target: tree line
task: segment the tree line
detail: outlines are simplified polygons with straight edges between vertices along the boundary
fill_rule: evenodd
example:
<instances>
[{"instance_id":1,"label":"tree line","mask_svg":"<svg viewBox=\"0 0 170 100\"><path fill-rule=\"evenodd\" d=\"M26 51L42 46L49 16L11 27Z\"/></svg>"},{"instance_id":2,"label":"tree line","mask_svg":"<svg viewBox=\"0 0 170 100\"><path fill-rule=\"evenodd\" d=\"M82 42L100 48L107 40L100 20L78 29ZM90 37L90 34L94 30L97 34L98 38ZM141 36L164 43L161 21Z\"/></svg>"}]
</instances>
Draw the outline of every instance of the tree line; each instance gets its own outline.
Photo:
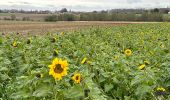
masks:
<instances>
[{"instance_id":1,"label":"tree line","mask_svg":"<svg viewBox=\"0 0 170 100\"><path fill-rule=\"evenodd\" d=\"M53 12L51 11L35 11L13 10L0 10L0 13L5 13L3 12L9 13L9 12L11 13L11 17L9 18L4 18L4 20L17 20L15 14L16 13L18 12L23 13L28 13L35 14L33 13L40 14L44 13L47 15L44 17L44 21L50 22L63 21L156 21L160 22L165 21L170 21L170 8L158 8L146 10L147 9L119 9L105 10L101 11L83 12L76 12L69 10L69 12L66 8L62 8L61 10ZM23 17L22 20L25 21L32 21L34 20L28 17Z\"/></svg>"},{"instance_id":2,"label":"tree line","mask_svg":"<svg viewBox=\"0 0 170 100\"><path fill-rule=\"evenodd\" d=\"M141 14L125 13L96 13L90 12L92 13L83 13L77 14L69 13L54 15L50 15L45 17L45 21L49 21L53 22L58 21L159 21L157 22L166 21L170 21L170 16L168 17L164 17L164 15L160 13L148 13L146 12Z\"/></svg>"},{"instance_id":3,"label":"tree line","mask_svg":"<svg viewBox=\"0 0 170 100\"><path fill-rule=\"evenodd\" d=\"M168 14L169 10L165 9L161 9L155 8L156 9L146 10L140 9L142 10L136 9L137 10L131 9L127 9L123 10L117 9L119 10L102 11L96 12L98 11L88 12L67 12L67 10L65 10L65 12L60 13L56 15L50 15L45 17L45 21L159 21L157 22L166 21L170 21L170 13L169 16L165 16L163 15Z\"/></svg>"}]
</instances>

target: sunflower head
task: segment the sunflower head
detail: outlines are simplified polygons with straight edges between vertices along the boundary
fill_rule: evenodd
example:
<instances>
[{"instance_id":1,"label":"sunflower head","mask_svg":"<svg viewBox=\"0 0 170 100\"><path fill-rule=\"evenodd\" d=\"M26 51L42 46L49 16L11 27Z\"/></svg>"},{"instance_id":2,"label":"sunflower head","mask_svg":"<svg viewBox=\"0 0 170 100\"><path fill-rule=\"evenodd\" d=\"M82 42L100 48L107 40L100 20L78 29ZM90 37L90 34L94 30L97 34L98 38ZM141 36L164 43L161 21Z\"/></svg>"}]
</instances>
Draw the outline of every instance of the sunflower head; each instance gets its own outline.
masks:
<instances>
[{"instance_id":1,"label":"sunflower head","mask_svg":"<svg viewBox=\"0 0 170 100\"><path fill-rule=\"evenodd\" d=\"M84 64L86 62L87 58L86 57L82 59L84 60L81 61L81 64Z\"/></svg>"},{"instance_id":2,"label":"sunflower head","mask_svg":"<svg viewBox=\"0 0 170 100\"><path fill-rule=\"evenodd\" d=\"M165 88L161 87L157 87L157 89L155 90L160 91L166 91Z\"/></svg>"},{"instance_id":3,"label":"sunflower head","mask_svg":"<svg viewBox=\"0 0 170 100\"><path fill-rule=\"evenodd\" d=\"M124 53L126 53L124 54L128 56L132 55L132 51L130 49L126 49Z\"/></svg>"},{"instance_id":4,"label":"sunflower head","mask_svg":"<svg viewBox=\"0 0 170 100\"><path fill-rule=\"evenodd\" d=\"M49 71L49 75L52 75L55 79L60 80L62 79L62 77L67 75L68 65L67 60L63 60L61 59L55 58L52 63L53 64L49 65L50 70Z\"/></svg>"},{"instance_id":5,"label":"sunflower head","mask_svg":"<svg viewBox=\"0 0 170 100\"><path fill-rule=\"evenodd\" d=\"M81 81L81 74L79 73L77 73L73 75L72 79L75 83L79 84Z\"/></svg>"},{"instance_id":6,"label":"sunflower head","mask_svg":"<svg viewBox=\"0 0 170 100\"><path fill-rule=\"evenodd\" d=\"M13 47L17 47L17 42L15 40L12 44Z\"/></svg>"},{"instance_id":7,"label":"sunflower head","mask_svg":"<svg viewBox=\"0 0 170 100\"><path fill-rule=\"evenodd\" d=\"M143 64L139 66L139 68L140 70L144 70L145 68L145 64Z\"/></svg>"}]
</instances>

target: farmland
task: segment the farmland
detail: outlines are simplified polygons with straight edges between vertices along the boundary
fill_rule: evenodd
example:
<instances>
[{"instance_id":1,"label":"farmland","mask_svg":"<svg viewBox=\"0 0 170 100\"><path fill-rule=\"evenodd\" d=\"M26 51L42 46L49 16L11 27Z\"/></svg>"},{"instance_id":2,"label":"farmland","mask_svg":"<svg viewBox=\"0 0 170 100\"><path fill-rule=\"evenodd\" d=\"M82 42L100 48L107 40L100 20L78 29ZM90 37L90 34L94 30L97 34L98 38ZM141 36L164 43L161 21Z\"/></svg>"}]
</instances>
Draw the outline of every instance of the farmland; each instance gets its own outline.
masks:
<instances>
[{"instance_id":1,"label":"farmland","mask_svg":"<svg viewBox=\"0 0 170 100\"><path fill-rule=\"evenodd\" d=\"M102 22L98 21L90 21L92 22L86 21L73 21L69 22L65 21L51 22L39 22L23 21L0 21L0 31L4 33L8 33L19 32L23 34L32 33L32 34L39 33L37 34L42 33L43 35L43 33L61 31L75 30L79 29L78 30L83 28L83 29L85 28L101 26L112 27L110 26L124 25L132 23L136 23L134 22L112 22L106 21Z\"/></svg>"},{"instance_id":2,"label":"farmland","mask_svg":"<svg viewBox=\"0 0 170 100\"><path fill-rule=\"evenodd\" d=\"M11 18L11 15L15 15L16 17L16 19L21 20L23 20L24 16L26 19L26 17L30 18L30 20L38 21L42 21L45 19L43 18L47 16L51 14L29 14L17 13L13 14L15 13L0 13L0 19L4 19L7 18L7 19Z\"/></svg>"},{"instance_id":3,"label":"farmland","mask_svg":"<svg viewBox=\"0 0 170 100\"><path fill-rule=\"evenodd\" d=\"M74 25L68 22L64 24L59 23L57 27L63 27L63 30L52 32L46 32L46 28L50 30L57 25L55 24L47 23L44 24L40 23L40 24L32 22L20 22L20 24L10 22L0 23L1 31L4 29L9 32L13 32L13 34L1 34L0 41L0 99L5 100L22 100L20 99L29 100L83 100L169 100L170 98L170 43L170 23L158 23L124 24L114 25L106 23L99 26L99 22L94 24L90 22L85 24L79 23L75 25L74 21ZM45 29L37 27L38 31L43 30L48 34L40 35L33 35L29 34L25 37L20 33L17 34L17 30L34 29L37 25L42 25ZM75 30L69 30L64 32L61 31L73 26ZM79 29L80 24L84 27L80 30L76 30L75 27ZM92 27L88 25L97 25L99 27ZM3 23L10 27L8 29ZM23 29L24 24L27 28ZM50 28L47 24L51 24Z\"/></svg>"}]
</instances>

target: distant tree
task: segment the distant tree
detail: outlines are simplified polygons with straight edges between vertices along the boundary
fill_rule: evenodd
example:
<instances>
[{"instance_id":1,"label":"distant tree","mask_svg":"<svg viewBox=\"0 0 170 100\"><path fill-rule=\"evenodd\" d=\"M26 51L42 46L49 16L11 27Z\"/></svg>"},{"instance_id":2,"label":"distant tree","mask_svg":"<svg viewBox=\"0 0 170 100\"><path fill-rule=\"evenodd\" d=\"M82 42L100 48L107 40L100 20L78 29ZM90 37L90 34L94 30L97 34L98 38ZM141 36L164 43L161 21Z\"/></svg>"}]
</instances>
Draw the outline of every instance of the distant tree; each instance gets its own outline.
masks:
<instances>
[{"instance_id":1,"label":"distant tree","mask_svg":"<svg viewBox=\"0 0 170 100\"><path fill-rule=\"evenodd\" d=\"M75 19L74 20L74 15L73 14L69 14L65 17L67 17L67 21L74 21Z\"/></svg>"},{"instance_id":2,"label":"distant tree","mask_svg":"<svg viewBox=\"0 0 170 100\"><path fill-rule=\"evenodd\" d=\"M149 19L148 17L149 21L159 21L159 22L163 21L163 15L160 13L156 13L154 14L149 14Z\"/></svg>"},{"instance_id":3,"label":"distant tree","mask_svg":"<svg viewBox=\"0 0 170 100\"><path fill-rule=\"evenodd\" d=\"M141 17L142 21L163 21L163 14L159 13L146 13L146 12L142 14Z\"/></svg>"},{"instance_id":4,"label":"distant tree","mask_svg":"<svg viewBox=\"0 0 170 100\"><path fill-rule=\"evenodd\" d=\"M147 12L143 12L145 13L142 13L141 17L141 21L148 21L148 19L149 13Z\"/></svg>"},{"instance_id":5,"label":"distant tree","mask_svg":"<svg viewBox=\"0 0 170 100\"><path fill-rule=\"evenodd\" d=\"M30 17L23 17L22 20L25 21L30 21Z\"/></svg>"},{"instance_id":6,"label":"distant tree","mask_svg":"<svg viewBox=\"0 0 170 100\"><path fill-rule=\"evenodd\" d=\"M75 21L80 19L81 18L77 18L79 17L75 15L70 13L66 13L62 14L59 14L58 16L58 20L63 21Z\"/></svg>"},{"instance_id":7,"label":"distant tree","mask_svg":"<svg viewBox=\"0 0 170 100\"><path fill-rule=\"evenodd\" d=\"M66 8L62 8L60 11L61 13L68 12Z\"/></svg>"},{"instance_id":8,"label":"distant tree","mask_svg":"<svg viewBox=\"0 0 170 100\"><path fill-rule=\"evenodd\" d=\"M93 13L97 13L97 11L93 11Z\"/></svg>"},{"instance_id":9,"label":"distant tree","mask_svg":"<svg viewBox=\"0 0 170 100\"><path fill-rule=\"evenodd\" d=\"M15 14L12 14L11 16L11 20L16 20L16 18Z\"/></svg>"},{"instance_id":10,"label":"distant tree","mask_svg":"<svg viewBox=\"0 0 170 100\"><path fill-rule=\"evenodd\" d=\"M4 20L12 20L10 18L6 17L4 17Z\"/></svg>"},{"instance_id":11,"label":"distant tree","mask_svg":"<svg viewBox=\"0 0 170 100\"><path fill-rule=\"evenodd\" d=\"M107 13L107 11L103 10L102 9L101 13Z\"/></svg>"},{"instance_id":12,"label":"distant tree","mask_svg":"<svg viewBox=\"0 0 170 100\"><path fill-rule=\"evenodd\" d=\"M50 15L45 17L45 21L49 22L47 21L51 22L54 22L58 20L58 16L56 15Z\"/></svg>"},{"instance_id":13,"label":"distant tree","mask_svg":"<svg viewBox=\"0 0 170 100\"><path fill-rule=\"evenodd\" d=\"M159 13L159 9L158 8L154 8L153 11L155 13Z\"/></svg>"}]
</instances>

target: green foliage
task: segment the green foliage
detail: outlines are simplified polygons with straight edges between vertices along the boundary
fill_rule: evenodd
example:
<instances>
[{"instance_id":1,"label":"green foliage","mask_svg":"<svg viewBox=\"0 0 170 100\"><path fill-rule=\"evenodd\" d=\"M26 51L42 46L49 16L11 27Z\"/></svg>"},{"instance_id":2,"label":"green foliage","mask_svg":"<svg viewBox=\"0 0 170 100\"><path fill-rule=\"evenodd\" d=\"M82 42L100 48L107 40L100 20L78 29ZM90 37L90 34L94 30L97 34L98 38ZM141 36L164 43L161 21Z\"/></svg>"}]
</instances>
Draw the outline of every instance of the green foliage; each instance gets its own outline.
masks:
<instances>
[{"instance_id":1,"label":"green foliage","mask_svg":"<svg viewBox=\"0 0 170 100\"><path fill-rule=\"evenodd\" d=\"M23 16L22 21L30 21L31 20L30 17L24 17ZM47 17L47 19L48 19L48 18Z\"/></svg>"},{"instance_id":2,"label":"green foliage","mask_svg":"<svg viewBox=\"0 0 170 100\"><path fill-rule=\"evenodd\" d=\"M50 15L45 17L45 21L54 22L58 21L57 16L58 15Z\"/></svg>"},{"instance_id":3,"label":"green foliage","mask_svg":"<svg viewBox=\"0 0 170 100\"><path fill-rule=\"evenodd\" d=\"M15 14L11 14L11 20L15 20L16 19L16 15Z\"/></svg>"},{"instance_id":4,"label":"green foliage","mask_svg":"<svg viewBox=\"0 0 170 100\"><path fill-rule=\"evenodd\" d=\"M0 37L0 99L7 100L79 100L153 100L157 99L166 100L170 99L170 67L170 52L169 54L170 46L170 23L157 23L153 24L136 24L102 28L103 27L91 28L84 30L71 32L67 32L63 34L57 33L51 33L41 36L31 36L23 37L22 35L10 34L4 35ZM53 77L49 75L49 71L48 64L49 66L55 57L66 59L69 64L68 75L59 81L54 79ZM72 79L73 74L77 72L81 73L82 77L80 84L76 84ZM164 94L158 95L156 93L156 87L162 87L166 90ZM123 52L127 49L132 49L132 56L126 56ZM148 61L148 63L142 71L138 67L145 62L143 61ZM12 46L13 41L17 41L17 47ZM86 57L87 59L84 64L81 64L82 59ZM56 55L53 54L55 49L58 51ZM28 37L31 41L28 45L27 43ZM56 41L51 41L52 37L56 39Z\"/></svg>"},{"instance_id":5,"label":"green foliage","mask_svg":"<svg viewBox=\"0 0 170 100\"><path fill-rule=\"evenodd\" d=\"M46 16L45 21L53 22L60 21L74 21L79 20L79 17L77 15L66 13L63 14L53 15Z\"/></svg>"},{"instance_id":6,"label":"green foliage","mask_svg":"<svg viewBox=\"0 0 170 100\"><path fill-rule=\"evenodd\" d=\"M159 21L159 22L163 21L163 15L161 13L157 13L153 12L155 13L143 13L141 16L141 20L144 21Z\"/></svg>"},{"instance_id":7,"label":"green foliage","mask_svg":"<svg viewBox=\"0 0 170 100\"><path fill-rule=\"evenodd\" d=\"M87 13L82 13L78 14L70 13L63 13L55 15L50 15L45 18L45 21L53 21L51 22L60 21L150 21L154 22L169 21L169 18L167 16L163 16L163 14L162 13L150 12L145 12L140 14L130 13L117 13L101 12L85 12Z\"/></svg>"}]
</instances>

